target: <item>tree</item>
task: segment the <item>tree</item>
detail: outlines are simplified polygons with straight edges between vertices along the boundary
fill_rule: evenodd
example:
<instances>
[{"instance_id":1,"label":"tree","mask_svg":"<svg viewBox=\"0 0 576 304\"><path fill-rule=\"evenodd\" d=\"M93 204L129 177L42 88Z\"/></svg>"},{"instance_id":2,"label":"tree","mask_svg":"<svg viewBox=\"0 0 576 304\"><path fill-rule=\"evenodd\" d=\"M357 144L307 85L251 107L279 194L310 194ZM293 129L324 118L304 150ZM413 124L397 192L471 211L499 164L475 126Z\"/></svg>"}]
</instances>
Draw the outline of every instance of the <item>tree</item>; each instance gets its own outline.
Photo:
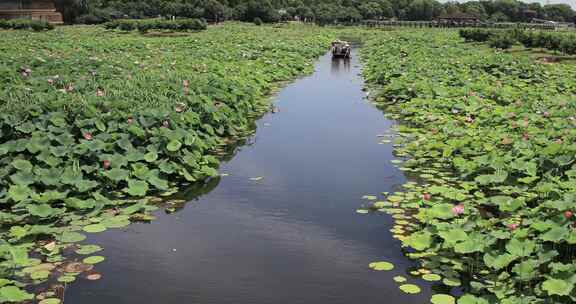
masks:
<instances>
[{"instance_id":1,"label":"tree","mask_svg":"<svg viewBox=\"0 0 576 304\"><path fill-rule=\"evenodd\" d=\"M211 20L217 23L224 19L225 10L225 6L216 0L207 0L205 4L204 5L204 16L207 20Z\"/></svg>"},{"instance_id":2,"label":"tree","mask_svg":"<svg viewBox=\"0 0 576 304\"><path fill-rule=\"evenodd\" d=\"M364 19L379 19L383 14L382 8L380 4L376 2L366 2L359 5L358 10L361 15Z\"/></svg>"},{"instance_id":3,"label":"tree","mask_svg":"<svg viewBox=\"0 0 576 304\"><path fill-rule=\"evenodd\" d=\"M574 20L575 14L574 12L568 4L552 4L543 6L543 12L546 19L557 21L564 21L569 22Z\"/></svg>"},{"instance_id":4,"label":"tree","mask_svg":"<svg viewBox=\"0 0 576 304\"><path fill-rule=\"evenodd\" d=\"M510 21L508 16L501 12L496 12L489 17L490 21L495 22L506 22Z\"/></svg>"},{"instance_id":5,"label":"tree","mask_svg":"<svg viewBox=\"0 0 576 304\"><path fill-rule=\"evenodd\" d=\"M442 8L441 4L433 0L415 0L408 6L407 17L411 20L431 20L439 15Z\"/></svg>"}]
</instances>

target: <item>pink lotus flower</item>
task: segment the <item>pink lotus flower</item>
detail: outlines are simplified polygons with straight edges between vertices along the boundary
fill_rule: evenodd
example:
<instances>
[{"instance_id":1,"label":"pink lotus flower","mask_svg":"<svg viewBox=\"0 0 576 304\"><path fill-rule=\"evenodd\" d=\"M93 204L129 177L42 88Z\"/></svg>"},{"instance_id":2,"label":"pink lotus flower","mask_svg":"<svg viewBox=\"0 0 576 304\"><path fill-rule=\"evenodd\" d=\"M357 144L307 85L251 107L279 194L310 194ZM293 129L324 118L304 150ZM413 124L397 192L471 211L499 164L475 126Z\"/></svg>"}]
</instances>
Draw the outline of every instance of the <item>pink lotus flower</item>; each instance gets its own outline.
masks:
<instances>
[{"instance_id":1,"label":"pink lotus flower","mask_svg":"<svg viewBox=\"0 0 576 304\"><path fill-rule=\"evenodd\" d=\"M464 213L465 209L463 204L458 204L452 208L452 213L456 216L460 215Z\"/></svg>"},{"instance_id":2,"label":"pink lotus flower","mask_svg":"<svg viewBox=\"0 0 576 304\"><path fill-rule=\"evenodd\" d=\"M472 123L474 122L474 118L470 117L472 116L467 116L465 121L468 123Z\"/></svg>"},{"instance_id":3,"label":"pink lotus flower","mask_svg":"<svg viewBox=\"0 0 576 304\"><path fill-rule=\"evenodd\" d=\"M93 135L89 132L83 134L84 139L88 140L92 140L93 139Z\"/></svg>"},{"instance_id":4,"label":"pink lotus flower","mask_svg":"<svg viewBox=\"0 0 576 304\"><path fill-rule=\"evenodd\" d=\"M183 83L184 88L185 87L189 87L190 83L190 81L188 80L184 80Z\"/></svg>"},{"instance_id":5,"label":"pink lotus flower","mask_svg":"<svg viewBox=\"0 0 576 304\"><path fill-rule=\"evenodd\" d=\"M512 223L513 224L509 224L506 226L510 229L509 230L513 231L517 229L518 228L518 224Z\"/></svg>"},{"instance_id":6,"label":"pink lotus flower","mask_svg":"<svg viewBox=\"0 0 576 304\"><path fill-rule=\"evenodd\" d=\"M127 119L127 123L129 124L133 124L134 123L134 119L131 117Z\"/></svg>"},{"instance_id":7,"label":"pink lotus flower","mask_svg":"<svg viewBox=\"0 0 576 304\"><path fill-rule=\"evenodd\" d=\"M107 170L110 166L110 161L108 160L103 160L102 163L104 169Z\"/></svg>"},{"instance_id":8,"label":"pink lotus flower","mask_svg":"<svg viewBox=\"0 0 576 304\"><path fill-rule=\"evenodd\" d=\"M98 88L96 92L96 96L99 97L103 97L105 94L103 90L99 88Z\"/></svg>"},{"instance_id":9,"label":"pink lotus flower","mask_svg":"<svg viewBox=\"0 0 576 304\"><path fill-rule=\"evenodd\" d=\"M546 112L543 113L543 116L547 118L550 117L550 113L546 111Z\"/></svg>"}]
</instances>

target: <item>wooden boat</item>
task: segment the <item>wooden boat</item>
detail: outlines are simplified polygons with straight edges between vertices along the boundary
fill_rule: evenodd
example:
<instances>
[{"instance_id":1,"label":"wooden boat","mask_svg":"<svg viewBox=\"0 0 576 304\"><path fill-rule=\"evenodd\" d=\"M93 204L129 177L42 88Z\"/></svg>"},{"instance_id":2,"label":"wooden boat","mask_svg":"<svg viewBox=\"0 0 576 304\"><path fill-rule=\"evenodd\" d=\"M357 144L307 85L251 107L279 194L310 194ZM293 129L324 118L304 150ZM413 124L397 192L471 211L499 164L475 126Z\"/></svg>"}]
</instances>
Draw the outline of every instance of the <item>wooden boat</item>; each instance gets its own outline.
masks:
<instances>
[{"instance_id":1,"label":"wooden boat","mask_svg":"<svg viewBox=\"0 0 576 304\"><path fill-rule=\"evenodd\" d=\"M350 58L351 56L351 47L349 43L345 41L337 40L333 42L332 41L331 50L333 58Z\"/></svg>"}]
</instances>

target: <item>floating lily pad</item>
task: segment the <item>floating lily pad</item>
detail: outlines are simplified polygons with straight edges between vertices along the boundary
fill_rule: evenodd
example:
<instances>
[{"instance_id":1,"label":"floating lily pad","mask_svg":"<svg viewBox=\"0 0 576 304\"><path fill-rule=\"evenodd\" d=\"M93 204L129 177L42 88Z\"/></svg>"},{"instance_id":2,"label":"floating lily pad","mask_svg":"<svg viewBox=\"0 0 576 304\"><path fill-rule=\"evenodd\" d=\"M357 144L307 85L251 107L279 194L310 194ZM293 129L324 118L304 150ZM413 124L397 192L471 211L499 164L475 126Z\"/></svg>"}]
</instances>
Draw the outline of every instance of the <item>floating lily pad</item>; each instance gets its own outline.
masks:
<instances>
[{"instance_id":1,"label":"floating lily pad","mask_svg":"<svg viewBox=\"0 0 576 304\"><path fill-rule=\"evenodd\" d=\"M43 280L48 278L50 274L50 271L44 270L38 270L40 271L36 271L32 273L31 273L30 277L35 280Z\"/></svg>"},{"instance_id":2,"label":"floating lily pad","mask_svg":"<svg viewBox=\"0 0 576 304\"><path fill-rule=\"evenodd\" d=\"M394 265L388 262L380 261L382 262L374 262L369 264L369 267L372 269L379 271L388 271L394 269Z\"/></svg>"},{"instance_id":3,"label":"floating lily pad","mask_svg":"<svg viewBox=\"0 0 576 304\"><path fill-rule=\"evenodd\" d=\"M358 209L357 208L356 213L363 214L368 214L369 212L369 210L365 209Z\"/></svg>"},{"instance_id":4,"label":"floating lily pad","mask_svg":"<svg viewBox=\"0 0 576 304\"><path fill-rule=\"evenodd\" d=\"M452 287L456 287L461 286L461 284L460 280L453 278L444 278L442 282L443 282L444 285Z\"/></svg>"},{"instance_id":5,"label":"floating lily pad","mask_svg":"<svg viewBox=\"0 0 576 304\"><path fill-rule=\"evenodd\" d=\"M41 300L38 304L60 304L61 302L61 300L57 298L49 298Z\"/></svg>"},{"instance_id":6,"label":"floating lily pad","mask_svg":"<svg viewBox=\"0 0 576 304\"><path fill-rule=\"evenodd\" d=\"M396 282L399 283L403 283L407 281L407 279L405 277L401 276L396 276L392 279Z\"/></svg>"},{"instance_id":7,"label":"floating lily pad","mask_svg":"<svg viewBox=\"0 0 576 304\"><path fill-rule=\"evenodd\" d=\"M98 233L103 232L107 230L105 225L99 224L91 224L93 225L88 225L84 227L83 228L84 231L90 233Z\"/></svg>"},{"instance_id":8,"label":"floating lily pad","mask_svg":"<svg viewBox=\"0 0 576 304\"><path fill-rule=\"evenodd\" d=\"M101 262L105 260L106 259L102 256L90 256L92 257L88 257L83 260L83 263L88 264L96 264Z\"/></svg>"},{"instance_id":9,"label":"floating lily pad","mask_svg":"<svg viewBox=\"0 0 576 304\"><path fill-rule=\"evenodd\" d=\"M433 282L440 281L442 279L440 275L434 274L424 274L421 278L427 281Z\"/></svg>"},{"instance_id":10,"label":"floating lily pad","mask_svg":"<svg viewBox=\"0 0 576 304\"><path fill-rule=\"evenodd\" d=\"M97 245L82 245L75 251L77 254L84 255L89 255L98 252L102 250L102 247L101 247Z\"/></svg>"},{"instance_id":11,"label":"floating lily pad","mask_svg":"<svg viewBox=\"0 0 576 304\"><path fill-rule=\"evenodd\" d=\"M58 278L57 281L63 283L70 283L75 281L77 279L73 276L69 275L65 275Z\"/></svg>"},{"instance_id":12,"label":"floating lily pad","mask_svg":"<svg viewBox=\"0 0 576 304\"><path fill-rule=\"evenodd\" d=\"M432 296L431 301L432 304L455 304L456 302L454 297L446 294L437 294Z\"/></svg>"},{"instance_id":13,"label":"floating lily pad","mask_svg":"<svg viewBox=\"0 0 576 304\"><path fill-rule=\"evenodd\" d=\"M404 284L400 286L399 285L400 290L401 290L406 293L411 294L416 294L421 292L421 288L416 285L412 284Z\"/></svg>"},{"instance_id":14,"label":"floating lily pad","mask_svg":"<svg viewBox=\"0 0 576 304\"><path fill-rule=\"evenodd\" d=\"M75 232L65 232L57 238L59 240L64 243L71 243L78 242L82 241L86 239L86 236L82 234Z\"/></svg>"}]
</instances>

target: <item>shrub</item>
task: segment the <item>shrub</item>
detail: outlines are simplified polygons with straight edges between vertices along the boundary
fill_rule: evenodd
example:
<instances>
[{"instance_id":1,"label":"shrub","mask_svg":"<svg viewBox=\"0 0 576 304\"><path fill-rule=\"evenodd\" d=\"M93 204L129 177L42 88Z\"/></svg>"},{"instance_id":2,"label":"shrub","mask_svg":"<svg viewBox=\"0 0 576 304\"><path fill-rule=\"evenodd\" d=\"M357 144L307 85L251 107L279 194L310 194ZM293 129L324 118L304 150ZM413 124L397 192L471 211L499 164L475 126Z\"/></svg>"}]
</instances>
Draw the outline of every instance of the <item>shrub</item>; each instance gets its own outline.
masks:
<instances>
[{"instance_id":1,"label":"shrub","mask_svg":"<svg viewBox=\"0 0 576 304\"><path fill-rule=\"evenodd\" d=\"M4 29L27 30L32 30L37 31L50 30L54 29L54 26L45 21L26 19L15 19L11 20L0 20L0 29Z\"/></svg>"},{"instance_id":2,"label":"shrub","mask_svg":"<svg viewBox=\"0 0 576 304\"><path fill-rule=\"evenodd\" d=\"M503 49L508 49L514 45L516 41L516 40L512 34L505 32L501 33L499 33L490 37L488 42L490 47L494 48Z\"/></svg>"},{"instance_id":3,"label":"shrub","mask_svg":"<svg viewBox=\"0 0 576 304\"><path fill-rule=\"evenodd\" d=\"M258 17L254 18L254 19L253 23L258 26L262 25L263 23L262 19Z\"/></svg>"},{"instance_id":4,"label":"shrub","mask_svg":"<svg viewBox=\"0 0 576 304\"><path fill-rule=\"evenodd\" d=\"M150 19L145 20L117 20L105 23L104 26L107 29L119 29L125 31L137 30L144 33L150 30L184 31L195 30L205 30L207 27L206 21L199 19L186 19L170 20Z\"/></svg>"},{"instance_id":5,"label":"shrub","mask_svg":"<svg viewBox=\"0 0 576 304\"><path fill-rule=\"evenodd\" d=\"M479 29L463 29L459 31L460 36L466 40L467 41L484 42L489 40L489 39L494 33L491 31Z\"/></svg>"},{"instance_id":6,"label":"shrub","mask_svg":"<svg viewBox=\"0 0 576 304\"><path fill-rule=\"evenodd\" d=\"M100 24L106 21L104 18L95 15L87 14L86 15L82 15L76 18L75 21L76 23L81 24L93 25L94 24Z\"/></svg>"},{"instance_id":7,"label":"shrub","mask_svg":"<svg viewBox=\"0 0 576 304\"><path fill-rule=\"evenodd\" d=\"M131 31L135 29L135 24L131 21L122 21L118 23L118 28L123 31Z\"/></svg>"}]
</instances>

